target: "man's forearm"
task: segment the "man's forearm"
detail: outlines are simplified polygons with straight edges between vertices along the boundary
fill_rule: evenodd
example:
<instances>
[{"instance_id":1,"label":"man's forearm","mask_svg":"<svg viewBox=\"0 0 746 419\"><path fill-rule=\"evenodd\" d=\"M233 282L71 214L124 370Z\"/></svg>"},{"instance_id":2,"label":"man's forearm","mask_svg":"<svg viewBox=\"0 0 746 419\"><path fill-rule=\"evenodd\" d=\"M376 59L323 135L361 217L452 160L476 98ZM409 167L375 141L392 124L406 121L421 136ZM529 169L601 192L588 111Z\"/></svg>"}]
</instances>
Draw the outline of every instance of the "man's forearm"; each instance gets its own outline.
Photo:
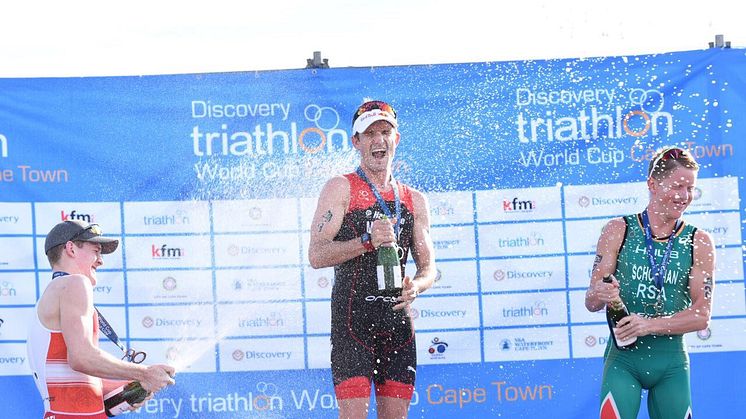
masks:
<instances>
[{"instance_id":1,"label":"man's forearm","mask_svg":"<svg viewBox=\"0 0 746 419\"><path fill-rule=\"evenodd\" d=\"M316 243L312 245L309 254L309 261L312 267L316 269L335 266L366 253L367 249L363 245L359 237L348 241L334 241L323 243Z\"/></svg>"}]
</instances>

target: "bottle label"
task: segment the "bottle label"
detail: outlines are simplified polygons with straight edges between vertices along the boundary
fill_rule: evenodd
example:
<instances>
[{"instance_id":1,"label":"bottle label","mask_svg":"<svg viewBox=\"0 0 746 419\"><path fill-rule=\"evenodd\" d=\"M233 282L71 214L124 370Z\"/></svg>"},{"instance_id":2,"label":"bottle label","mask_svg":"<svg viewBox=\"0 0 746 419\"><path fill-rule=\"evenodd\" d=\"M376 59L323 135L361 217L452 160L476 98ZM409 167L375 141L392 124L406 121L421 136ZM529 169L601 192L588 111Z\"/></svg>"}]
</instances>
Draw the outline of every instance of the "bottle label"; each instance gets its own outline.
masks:
<instances>
[{"instance_id":1,"label":"bottle label","mask_svg":"<svg viewBox=\"0 0 746 419\"><path fill-rule=\"evenodd\" d=\"M402 288L402 278L400 265L377 265L377 274L378 290L390 290L398 288Z\"/></svg>"},{"instance_id":2,"label":"bottle label","mask_svg":"<svg viewBox=\"0 0 746 419\"><path fill-rule=\"evenodd\" d=\"M103 399L106 400L107 400L116 395L124 391L124 385L119 387L118 387L105 395L104 395Z\"/></svg>"},{"instance_id":3,"label":"bottle label","mask_svg":"<svg viewBox=\"0 0 746 419\"><path fill-rule=\"evenodd\" d=\"M116 416L130 411L132 407L128 402L124 401L123 402L117 405L110 408L109 410L112 415Z\"/></svg>"},{"instance_id":4,"label":"bottle label","mask_svg":"<svg viewBox=\"0 0 746 419\"><path fill-rule=\"evenodd\" d=\"M631 344L635 342L637 338L635 337L634 336L628 339L624 340L620 340L618 337L617 332L618 328L614 328L613 330L616 340L617 344L619 347L623 347Z\"/></svg>"}]
</instances>

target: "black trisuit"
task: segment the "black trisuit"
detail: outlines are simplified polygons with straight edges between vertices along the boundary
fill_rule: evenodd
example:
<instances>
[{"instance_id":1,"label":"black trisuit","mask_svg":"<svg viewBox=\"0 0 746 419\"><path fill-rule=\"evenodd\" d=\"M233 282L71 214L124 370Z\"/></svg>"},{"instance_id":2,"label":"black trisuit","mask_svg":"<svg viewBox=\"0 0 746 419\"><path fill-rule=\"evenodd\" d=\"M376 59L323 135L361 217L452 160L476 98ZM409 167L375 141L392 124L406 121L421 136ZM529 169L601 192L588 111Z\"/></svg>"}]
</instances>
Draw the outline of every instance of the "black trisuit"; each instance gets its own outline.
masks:
<instances>
[{"instance_id":1,"label":"black trisuit","mask_svg":"<svg viewBox=\"0 0 746 419\"><path fill-rule=\"evenodd\" d=\"M335 266L335 280L332 293L331 364L336 396L340 399L370 397L371 381L375 382L376 396L410 399L413 393L416 369L416 351L413 325L407 309L396 311L392 309L401 293L400 289L393 291L378 291L376 267L377 263L376 251L371 251ZM385 215L369 185L355 173L345 174L350 184L350 203L335 241L347 241L359 237L368 230L371 223ZM404 267L411 244L414 221L412 202L412 190L396 181L401 201L401 220L398 244L404 251L401 263L404 278ZM380 194L388 205L390 214L395 214L395 200L392 188Z\"/></svg>"}]
</instances>

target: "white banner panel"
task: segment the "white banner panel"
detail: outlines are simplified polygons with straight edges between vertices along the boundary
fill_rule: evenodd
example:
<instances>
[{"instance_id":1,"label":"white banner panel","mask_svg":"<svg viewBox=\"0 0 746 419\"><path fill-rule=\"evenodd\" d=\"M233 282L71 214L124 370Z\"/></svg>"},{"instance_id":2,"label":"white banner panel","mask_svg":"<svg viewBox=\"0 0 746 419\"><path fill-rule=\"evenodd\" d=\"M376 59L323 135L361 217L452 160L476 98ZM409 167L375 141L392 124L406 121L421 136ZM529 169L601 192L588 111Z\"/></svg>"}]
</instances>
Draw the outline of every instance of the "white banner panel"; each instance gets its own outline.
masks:
<instances>
[{"instance_id":1,"label":"white banner panel","mask_svg":"<svg viewBox=\"0 0 746 419\"><path fill-rule=\"evenodd\" d=\"M549 257L527 258L513 258L482 261L480 265L481 275L481 292L535 290L542 289L565 288L565 263L563 257Z\"/></svg>"},{"instance_id":2,"label":"white banner panel","mask_svg":"<svg viewBox=\"0 0 746 419\"><path fill-rule=\"evenodd\" d=\"M481 257L494 257L536 255L556 254L564 252L562 222L532 222L530 223L515 223L495 225L482 225L478 226L479 244L479 252Z\"/></svg>"},{"instance_id":3,"label":"white banner panel","mask_svg":"<svg viewBox=\"0 0 746 419\"><path fill-rule=\"evenodd\" d=\"M25 202L0 202L0 234L33 234L32 217L32 207L31 203Z\"/></svg>"},{"instance_id":4,"label":"white banner panel","mask_svg":"<svg viewBox=\"0 0 746 419\"><path fill-rule=\"evenodd\" d=\"M548 219L558 219L562 217L561 195L559 187L547 187L543 188L530 188L476 191L476 200L477 218L478 222L513 221Z\"/></svg>"},{"instance_id":5,"label":"white banner panel","mask_svg":"<svg viewBox=\"0 0 746 419\"><path fill-rule=\"evenodd\" d=\"M203 201L156 201L154 202L124 202L124 211L125 229L128 234L155 234L178 233L210 233L210 220L208 203Z\"/></svg>"},{"instance_id":6,"label":"white banner panel","mask_svg":"<svg viewBox=\"0 0 746 419\"><path fill-rule=\"evenodd\" d=\"M418 365L439 364L476 363L481 362L481 350L480 335L479 331L445 331L443 332L417 332L416 337L417 355Z\"/></svg>"},{"instance_id":7,"label":"white banner panel","mask_svg":"<svg viewBox=\"0 0 746 419\"><path fill-rule=\"evenodd\" d=\"M491 295L482 295L483 309L482 313L484 325L488 327L552 324L567 322L566 292L535 292L533 293L518 293Z\"/></svg>"},{"instance_id":8,"label":"white banner panel","mask_svg":"<svg viewBox=\"0 0 746 419\"><path fill-rule=\"evenodd\" d=\"M561 359L569 357L568 327L543 327L541 328L520 328L485 330L484 334L485 362L497 362L542 359Z\"/></svg>"}]
</instances>

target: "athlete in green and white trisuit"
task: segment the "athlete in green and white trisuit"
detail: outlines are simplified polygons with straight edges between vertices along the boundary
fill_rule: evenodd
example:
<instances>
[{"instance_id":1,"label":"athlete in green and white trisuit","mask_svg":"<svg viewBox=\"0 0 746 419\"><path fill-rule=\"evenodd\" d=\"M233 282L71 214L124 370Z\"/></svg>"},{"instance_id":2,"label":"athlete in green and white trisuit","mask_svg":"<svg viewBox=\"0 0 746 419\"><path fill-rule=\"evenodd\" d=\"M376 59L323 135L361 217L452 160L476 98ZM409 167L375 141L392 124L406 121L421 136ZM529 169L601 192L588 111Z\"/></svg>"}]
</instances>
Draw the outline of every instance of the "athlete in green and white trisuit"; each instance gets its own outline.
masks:
<instances>
[{"instance_id":1,"label":"athlete in green and white trisuit","mask_svg":"<svg viewBox=\"0 0 746 419\"><path fill-rule=\"evenodd\" d=\"M690 419L692 415L688 356L682 334L707 328L710 320L715 257L712 239L708 233L682 221L682 214L691 202L697 177L698 165L687 151L679 148L665 148L654 155L649 166L647 183L651 198L643 213L610 220L599 238L590 286L586 294L586 307L591 311L602 310L608 302L621 298L632 314L619 322L616 336L619 341L637 337L636 347L629 350L620 350L610 343L606 350L600 412L600 419L635 419L639 413L642 389L648 389L648 411L651 419ZM603 283L602 278L610 273L617 277L610 283Z\"/></svg>"}]
</instances>

